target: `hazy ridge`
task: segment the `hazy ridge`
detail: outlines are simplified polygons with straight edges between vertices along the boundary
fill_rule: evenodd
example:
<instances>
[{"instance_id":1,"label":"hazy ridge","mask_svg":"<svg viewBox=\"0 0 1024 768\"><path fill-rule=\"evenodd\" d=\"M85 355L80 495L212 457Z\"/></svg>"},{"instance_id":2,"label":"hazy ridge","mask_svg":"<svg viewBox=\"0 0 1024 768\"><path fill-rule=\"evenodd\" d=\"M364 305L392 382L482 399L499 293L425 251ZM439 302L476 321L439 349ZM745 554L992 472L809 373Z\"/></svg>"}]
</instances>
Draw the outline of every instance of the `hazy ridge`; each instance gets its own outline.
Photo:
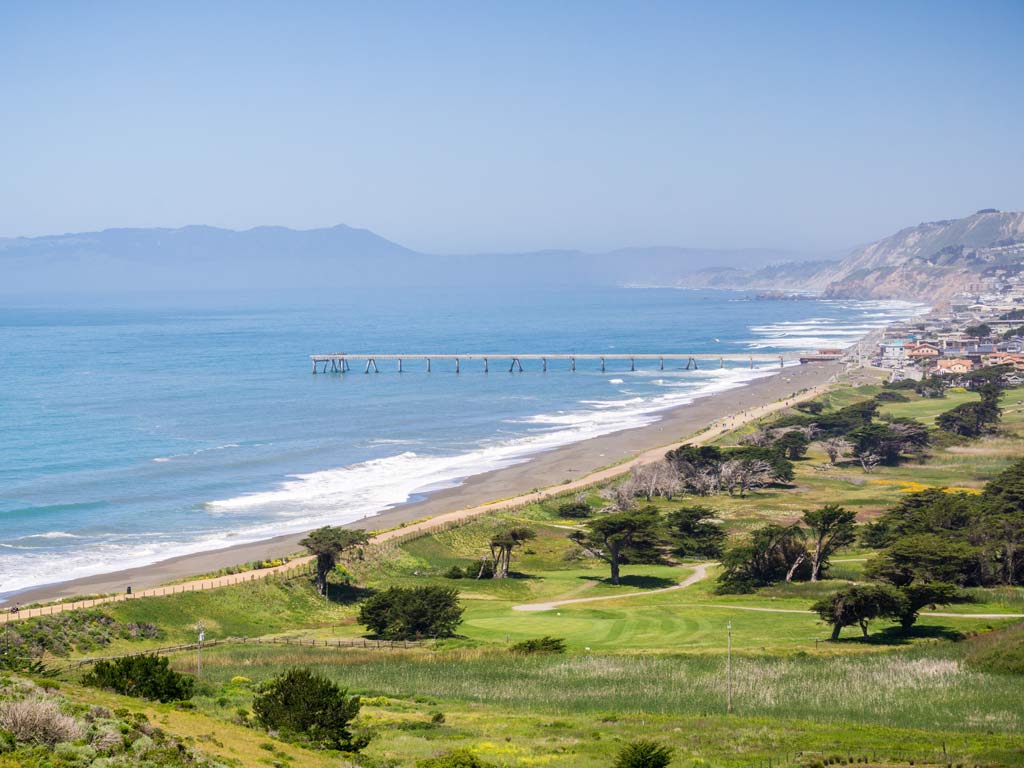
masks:
<instances>
[{"instance_id":1,"label":"hazy ridge","mask_svg":"<svg viewBox=\"0 0 1024 768\"><path fill-rule=\"evenodd\" d=\"M365 289L536 288L582 285L607 286L635 282L666 285L674 283L682 273L712 264L759 265L799 257L797 253L766 249L721 250L671 247L633 247L602 253L565 250L465 255L422 254L368 231L341 225L328 228L301 230L269 226L240 231L211 227L112 229L96 232L0 240L0 267L5 275L0 294L34 296L44 293L80 295L167 292L236 292L247 294Z\"/></svg>"},{"instance_id":2,"label":"hazy ridge","mask_svg":"<svg viewBox=\"0 0 1024 768\"><path fill-rule=\"evenodd\" d=\"M778 290L817 293L833 298L946 300L999 270L1018 271L1024 268L1024 213L986 209L960 219L929 222L906 228L888 237L856 249L839 261L794 262L771 265L753 270L718 268L704 269L680 279L679 284L688 287L727 287L757 290Z\"/></svg>"}]
</instances>

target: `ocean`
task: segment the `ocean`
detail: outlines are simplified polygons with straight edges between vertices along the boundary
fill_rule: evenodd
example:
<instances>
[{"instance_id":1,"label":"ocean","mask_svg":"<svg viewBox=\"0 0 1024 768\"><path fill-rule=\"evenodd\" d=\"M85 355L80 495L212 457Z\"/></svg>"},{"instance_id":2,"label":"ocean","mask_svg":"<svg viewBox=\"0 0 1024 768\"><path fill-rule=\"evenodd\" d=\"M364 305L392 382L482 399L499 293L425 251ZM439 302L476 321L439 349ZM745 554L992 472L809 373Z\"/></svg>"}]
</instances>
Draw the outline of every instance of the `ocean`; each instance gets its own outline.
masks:
<instances>
[{"instance_id":1,"label":"ocean","mask_svg":"<svg viewBox=\"0 0 1024 768\"><path fill-rule=\"evenodd\" d=\"M580 362L573 374L566 363L524 363L526 372L509 374L507 360L493 359L487 375L479 362L464 362L459 376L452 365L435 360L429 375L422 360L407 360L400 375L392 362L366 376L359 364L348 374L311 375L308 354L321 352L546 353L772 352L845 346L871 330L919 312L922 307L901 302L757 301L733 292L627 288L532 294L339 295L329 305L125 309L26 307L0 309L0 594L363 517L458 483L469 476L527 460L530 455L594 436L653 423L662 411L778 371L777 364L684 370L684 364L643 364L630 373L628 362L610 361L604 374L594 362Z\"/></svg>"}]
</instances>

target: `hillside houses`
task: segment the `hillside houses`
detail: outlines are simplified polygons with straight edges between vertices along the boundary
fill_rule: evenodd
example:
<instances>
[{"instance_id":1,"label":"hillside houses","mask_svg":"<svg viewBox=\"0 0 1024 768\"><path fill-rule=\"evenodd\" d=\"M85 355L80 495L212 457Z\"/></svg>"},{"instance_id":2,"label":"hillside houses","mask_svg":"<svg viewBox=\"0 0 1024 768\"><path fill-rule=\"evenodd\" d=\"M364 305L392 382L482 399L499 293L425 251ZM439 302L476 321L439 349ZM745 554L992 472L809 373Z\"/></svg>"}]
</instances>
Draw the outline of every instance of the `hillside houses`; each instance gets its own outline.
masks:
<instances>
[{"instance_id":1,"label":"hillside houses","mask_svg":"<svg viewBox=\"0 0 1024 768\"><path fill-rule=\"evenodd\" d=\"M937 313L889 328L881 337L873 361L875 365L891 370L894 379L912 378L918 379L924 376L959 376L984 367L1007 366L1007 384L1024 376L1024 309L1017 304L1002 305L975 302L955 305L943 314Z\"/></svg>"}]
</instances>

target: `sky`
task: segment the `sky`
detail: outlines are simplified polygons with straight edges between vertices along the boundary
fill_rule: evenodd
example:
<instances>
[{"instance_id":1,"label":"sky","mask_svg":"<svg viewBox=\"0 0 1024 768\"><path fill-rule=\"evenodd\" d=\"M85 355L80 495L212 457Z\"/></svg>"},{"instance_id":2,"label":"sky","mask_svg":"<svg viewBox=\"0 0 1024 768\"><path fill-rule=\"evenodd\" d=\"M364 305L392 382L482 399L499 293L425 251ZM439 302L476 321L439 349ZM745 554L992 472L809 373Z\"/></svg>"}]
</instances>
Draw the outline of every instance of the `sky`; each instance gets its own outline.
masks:
<instances>
[{"instance_id":1,"label":"sky","mask_svg":"<svg viewBox=\"0 0 1024 768\"><path fill-rule=\"evenodd\" d=\"M0 7L0 238L124 227L205 224L239 229L270 224L309 229L342 223L371 230L418 251L459 253L662 245L714 248L766 247L805 251L843 250L921 221L964 216L982 207L1024 210L1024 1L1012 2L530 2L179 2L3 3Z\"/></svg>"}]
</instances>

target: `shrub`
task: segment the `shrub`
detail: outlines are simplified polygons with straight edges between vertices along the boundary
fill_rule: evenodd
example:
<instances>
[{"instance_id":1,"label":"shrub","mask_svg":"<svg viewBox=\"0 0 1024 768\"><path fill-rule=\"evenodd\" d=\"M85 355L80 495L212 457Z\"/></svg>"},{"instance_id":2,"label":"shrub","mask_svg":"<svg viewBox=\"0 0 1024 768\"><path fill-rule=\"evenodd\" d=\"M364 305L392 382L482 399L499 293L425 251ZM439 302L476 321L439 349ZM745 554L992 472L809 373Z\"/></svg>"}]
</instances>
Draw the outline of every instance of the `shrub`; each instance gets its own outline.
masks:
<instances>
[{"instance_id":1,"label":"shrub","mask_svg":"<svg viewBox=\"0 0 1024 768\"><path fill-rule=\"evenodd\" d=\"M118 639L154 639L160 637L160 631L154 624L146 622L124 623L101 611L93 610L70 611L49 616L34 618L6 626L5 643L21 655L41 656L44 652L63 657L74 650L85 651L104 646Z\"/></svg>"},{"instance_id":2,"label":"shrub","mask_svg":"<svg viewBox=\"0 0 1024 768\"><path fill-rule=\"evenodd\" d=\"M883 388L886 390L914 390L919 383L911 379L902 379L898 381L888 381L883 384ZM883 398L876 396L875 400L882 400Z\"/></svg>"},{"instance_id":3,"label":"shrub","mask_svg":"<svg viewBox=\"0 0 1024 768\"><path fill-rule=\"evenodd\" d=\"M565 653L566 647L564 639L547 636L539 638L525 640L514 644L510 646L511 653L526 654L556 654Z\"/></svg>"},{"instance_id":4,"label":"shrub","mask_svg":"<svg viewBox=\"0 0 1024 768\"><path fill-rule=\"evenodd\" d=\"M0 727L9 732L19 741L33 742L50 746L60 742L73 741L82 737L82 729L75 718L62 712L55 701L42 698L29 698L0 704Z\"/></svg>"},{"instance_id":5,"label":"shrub","mask_svg":"<svg viewBox=\"0 0 1024 768\"><path fill-rule=\"evenodd\" d=\"M365 625L382 638L396 640L416 639L426 637L445 637L453 635L456 627L461 621L463 609L459 604L457 590L437 585L411 588L393 587L374 595L361 604L359 616L359 622Z\"/></svg>"},{"instance_id":6,"label":"shrub","mask_svg":"<svg viewBox=\"0 0 1024 768\"><path fill-rule=\"evenodd\" d=\"M58 744L54 747L54 757L58 758L61 762L58 764L77 765L90 765L95 758L97 753L96 749L88 745L77 745L65 742Z\"/></svg>"},{"instance_id":7,"label":"shrub","mask_svg":"<svg viewBox=\"0 0 1024 768\"><path fill-rule=\"evenodd\" d=\"M467 749L456 749L431 758L419 761L415 764L415 768L494 768L493 764L482 760Z\"/></svg>"},{"instance_id":8,"label":"shrub","mask_svg":"<svg viewBox=\"0 0 1024 768\"><path fill-rule=\"evenodd\" d=\"M592 513L591 507L584 501L574 501L561 504L557 509L557 512L560 517L570 519L584 519L590 517Z\"/></svg>"},{"instance_id":9,"label":"shrub","mask_svg":"<svg viewBox=\"0 0 1024 768\"><path fill-rule=\"evenodd\" d=\"M910 398L900 392L891 390L885 390L875 395L875 400L878 402L909 402Z\"/></svg>"},{"instance_id":10,"label":"shrub","mask_svg":"<svg viewBox=\"0 0 1024 768\"><path fill-rule=\"evenodd\" d=\"M91 744L98 752L105 753L112 752L124 746L124 737L119 731L109 727L104 727L96 730L91 739Z\"/></svg>"},{"instance_id":11,"label":"shrub","mask_svg":"<svg viewBox=\"0 0 1024 768\"><path fill-rule=\"evenodd\" d=\"M671 748L654 741L639 739L626 744L618 754L613 764L613 768L666 768L671 761L673 752Z\"/></svg>"},{"instance_id":12,"label":"shrub","mask_svg":"<svg viewBox=\"0 0 1024 768\"><path fill-rule=\"evenodd\" d=\"M461 567L457 565L453 565L444 575L445 578L452 579L462 579L466 575Z\"/></svg>"},{"instance_id":13,"label":"shrub","mask_svg":"<svg viewBox=\"0 0 1024 768\"><path fill-rule=\"evenodd\" d=\"M164 702L188 700L193 694L195 681L192 677L175 671L170 668L168 659L154 654L143 655L97 662L92 672L83 678L83 683L92 686L112 690L120 694Z\"/></svg>"},{"instance_id":14,"label":"shrub","mask_svg":"<svg viewBox=\"0 0 1024 768\"><path fill-rule=\"evenodd\" d=\"M354 752L365 746L368 739L353 736L348 726L359 713L360 701L359 696L349 696L347 691L328 679L303 668L292 668L261 685L253 702L253 712L264 727L280 731L285 735L305 741L315 746Z\"/></svg>"}]
</instances>

